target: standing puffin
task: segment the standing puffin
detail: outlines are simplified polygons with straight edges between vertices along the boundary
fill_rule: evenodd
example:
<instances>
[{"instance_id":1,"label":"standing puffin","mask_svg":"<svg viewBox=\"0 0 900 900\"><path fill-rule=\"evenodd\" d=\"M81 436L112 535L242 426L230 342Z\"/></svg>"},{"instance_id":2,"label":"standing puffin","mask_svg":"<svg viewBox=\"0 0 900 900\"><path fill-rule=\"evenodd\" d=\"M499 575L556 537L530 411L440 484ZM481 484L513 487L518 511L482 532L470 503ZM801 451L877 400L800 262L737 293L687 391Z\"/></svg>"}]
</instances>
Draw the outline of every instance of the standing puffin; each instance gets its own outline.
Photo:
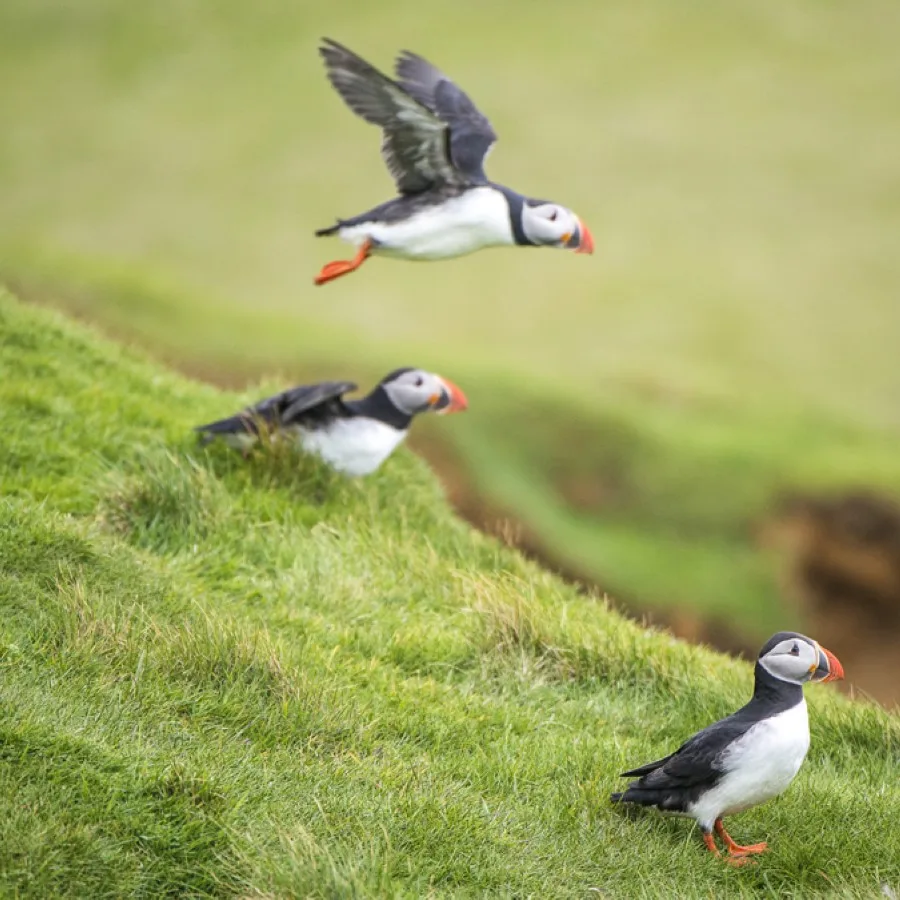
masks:
<instances>
[{"instance_id":1,"label":"standing puffin","mask_svg":"<svg viewBox=\"0 0 900 900\"><path fill-rule=\"evenodd\" d=\"M468 404L464 393L448 380L420 369L402 368L389 373L368 395L356 400L343 400L343 394L358 389L353 382L328 382L299 386L268 398L234 416L197 427L205 443L221 435L232 446L246 450L258 440L261 433L292 438L303 451L319 456L336 471L353 477L373 473L404 439L415 415L429 410L443 414L466 410Z\"/></svg>"},{"instance_id":2,"label":"standing puffin","mask_svg":"<svg viewBox=\"0 0 900 900\"><path fill-rule=\"evenodd\" d=\"M487 179L482 164L497 137L491 124L461 89L423 58L404 50L396 61L396 82L335 41L325 38L320 49L330 82L353 112L383 129L382 153L400 196L363 213L316 232L317 237L336 234L358 248L353 260L332 262L323 267L314 282L320 285L355 270L372 254L412 260L432 260L458 257L486 247L507 245L564 247L583 254L593 252L593 239L588 229L572 211L555 203L531 199Z\"/></svg>"},{"instance_id":3,"label":"standing puffin","mask_svg":"<svg viewBox=\"0 0 900 900\"><path fill-rule=\"evenodd\" d=\"M611 800L655 807L661 811L695 818L702 831L706 848L719 857L712 830L722 838L732 864L741 866L749 855L766 851L766 843L738 846L725 829L721 817L759 805L785 791L803 764L810 742L807 710L803 692L803 683L843 679L844 673L838 658L809 638L793 632L777 632L761 649L755 667L755 687L752 699L734 714L700 731L667 757L623 773L623 777L639 777L622 792L611 794Z\"/></svg>"}]
</instances>

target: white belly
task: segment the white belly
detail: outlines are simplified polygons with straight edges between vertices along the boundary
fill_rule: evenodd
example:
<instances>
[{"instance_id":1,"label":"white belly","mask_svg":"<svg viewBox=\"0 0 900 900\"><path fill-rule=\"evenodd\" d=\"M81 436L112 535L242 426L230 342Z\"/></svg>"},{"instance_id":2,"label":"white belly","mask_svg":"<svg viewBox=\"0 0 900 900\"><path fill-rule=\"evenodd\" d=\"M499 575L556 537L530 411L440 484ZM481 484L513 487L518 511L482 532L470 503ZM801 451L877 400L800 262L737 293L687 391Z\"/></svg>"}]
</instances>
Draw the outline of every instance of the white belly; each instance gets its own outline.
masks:
<instances>
[{"instance_id":1,"label":"white belly","mask_svg":"<svg viewBox=\"0 0 900 900\"><path fill-rule=\"evenodd\" d=\"M355 419L339 419L327 428L310 431L298 428L294 430L297 442L304 451L317 455L337 471L350 476L365 476L376 470L404 439L406 432L372 419L359 418Z\"/></svg>"},{"instance_id":2,"label":"white belly","mask_svg":"<svg viewBox=\"0 0 900 900\"><path fill-rule=\"evenodd\" d=\"M339 233L341 238L357 246L370 239L377 243L372 253L398 258L418 260L431 260L457 257L491 246L512 245L514 241L509 216L509 208L505 197L490 187L479 187L471 190L438 206L427 208L400 222L388 223L371 222L341 229Z\"/></svg>"},{"instance_id":3,"label":"white belly","mask_svg":"<svg viewBox=\"0 0 900 900\"><path fill-rule=\"evenodd\" d=\"M796 706L755 725L733 745L723 763L729 771L715 787L697 800L687 811L705 828L710 828L718 817L736 813L764 802L782 793L791 783L804 761L810 742L807 710L805 700Z\"/></svg>"}]
</instances>

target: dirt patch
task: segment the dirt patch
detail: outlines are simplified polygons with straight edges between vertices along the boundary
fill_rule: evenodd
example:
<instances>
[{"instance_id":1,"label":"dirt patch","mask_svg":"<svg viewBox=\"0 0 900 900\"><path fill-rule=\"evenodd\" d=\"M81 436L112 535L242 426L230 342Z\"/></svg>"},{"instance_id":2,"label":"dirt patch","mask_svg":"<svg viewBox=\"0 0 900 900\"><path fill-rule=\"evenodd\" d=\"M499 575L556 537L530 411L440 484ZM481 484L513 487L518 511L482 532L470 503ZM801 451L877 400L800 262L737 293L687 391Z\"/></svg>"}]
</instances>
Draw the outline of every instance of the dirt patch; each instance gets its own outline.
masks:
<instances>
[{"instance_id":1,"label":"dirt patch","mask_svg":"<svg viewBox=\"0 0 900 900\"><path fill-rule=\"evenodd\" d=\"M621 481L602 471L573 472L569 471L558 471L550 473L554 488L563 501L574 511L587 514L594 514L611 506L623 506L626 499L626 492Z\"/></svg>"},{"instance_id":2,"label":"dirt patch","mask_svg":"<svg viewBox=\"0 0 900 900\"><path fill-rule=\"evenodd\" d=\"M782 561L781 576L784 594L802 608L816 638L835 652L841 659L854 685L885 704L900 704L900 503L871 492L858 491L824 496L793 494L782 497L760 531L761 543L778 551Z\"/></svg>"}]
</instances>

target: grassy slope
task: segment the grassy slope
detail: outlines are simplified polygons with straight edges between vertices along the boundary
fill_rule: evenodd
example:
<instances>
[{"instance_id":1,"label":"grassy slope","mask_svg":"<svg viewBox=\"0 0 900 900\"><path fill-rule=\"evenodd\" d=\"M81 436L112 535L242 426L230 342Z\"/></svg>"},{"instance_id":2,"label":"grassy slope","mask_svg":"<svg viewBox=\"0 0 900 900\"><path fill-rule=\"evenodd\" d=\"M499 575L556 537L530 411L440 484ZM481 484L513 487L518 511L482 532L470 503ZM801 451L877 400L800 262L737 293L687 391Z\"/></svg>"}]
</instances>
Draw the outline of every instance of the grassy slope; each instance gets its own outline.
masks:
<instances>
[{"instance_id":1,"label":"grassy slope","mask_svg":"<svg viewBox=\"0 0 900 900\"><path fill-rule=\"evenodd\" d=\"M799 611L782 605L776 581L777 563L757 547L753 525L764 517L773 498L787 488L827 489L838 485L875 485L900 493L900 464L892 431L874 431L811 412L753 414L716 401L649 403L609 396L597 403L582 401L535 380L491 371L469 361L433 365L464 385L473 403L470 412L447 429L425 422L418 432L454 448L473 487L502 510L530 526L558 558L593 577L623 603L637 609L676 607L722 619L754 641L780 627L804 627ZM311 321L286 337L276 315L236 313L128 270L42 257L7 264L6 271L29 299L63 307L103 322L115 333L138 337L180 367L236 385L250 382L240 401L246 403L295 380L354 375L361 384L375 379L399 359L418 362L418 356L378 352ZM302 365L277 341L297 336L304 345ZM593 507L574 509L567 501L568 491L594 496ZM232 360L226 373L220 368L225 358Z\"/></svg>"},{"instance_id":2,"label":"grassy slope","mask_svg":"<svg viewBox=\"0 0 900 900\"><path fill-rule=\"evenodd\" d=\"M152 344L188 367L221 373L371 377L405 360L445 371L476 397L471 416L451 432L479 488L541 533L554 549L621 595L644 603L716 610L758 634L794 617L779 608L770 564L751 546L751 524L783 485L870 482L900 491L900 465L896 461L900 263L894 250L900 221L897 108L900 73L898 6L886 0L823 7L817 0L730 0L724 4L594 3L445 4L428 16L410 0L361 7L353 0L324 4L162 2L151 4L9 0L0 6L0 116L6 128L0 147L0 273L32 286L52 285L51 299ZM313 46L320 33L336 35L385 65L400 44L412 46L450 68L490 114L503 138L490 162L496 178L573 204L594 229L599 252L591 261L559 253L493 252L430 268L377 261L353 278L313 292L309 278L339 247L312 239L311 228L383 198L390 188L375 150L378 136L344 110L323 79ZM576 512L566 500L566 483L598 498L591 510Z\"/></svg>"},{"instance_id":3,"label":"grassy slope","mask_svg":"<svg viewBox=\"0 0 900 900\"><path fill-rule=\"evenodd\" d=\"M3 458L0 539L0 638L3 693L0 751L0 878L3 891L32 896L159 896L168 893L323 896L583 896L592 887L620 897L803 895L877 896L881 883L900 885L899 719L868 705L848 702L827 689L811 690L813 749L798 782L786 797L733 822L737 837L772 839L774 850L758 867L732 871L705 855L687 823L621 815L605 803L623 765L658 755L691 730L735 706L748 693L749 667L633 626L453 518L423 463L404 450L365 483L337 479L314 464L266 454L246 462L220 448L199 452L188 426L239 400L175 376L48 313L28 309L6 294L0 296L0 454Z\"/></svg>"}]
</instances>

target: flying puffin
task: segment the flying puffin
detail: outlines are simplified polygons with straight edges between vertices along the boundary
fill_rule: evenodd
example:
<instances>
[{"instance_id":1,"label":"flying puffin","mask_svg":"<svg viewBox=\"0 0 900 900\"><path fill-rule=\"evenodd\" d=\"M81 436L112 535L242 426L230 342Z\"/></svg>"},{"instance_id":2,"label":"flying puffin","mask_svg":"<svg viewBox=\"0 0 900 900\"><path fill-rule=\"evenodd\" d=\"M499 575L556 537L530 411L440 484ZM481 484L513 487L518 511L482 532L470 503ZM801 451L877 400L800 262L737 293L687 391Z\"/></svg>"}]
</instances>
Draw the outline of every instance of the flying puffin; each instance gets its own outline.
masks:
<instances>
[{"instance_id":1,"label":"flying puffin","mask_svg":"<svg viewBox=\"0 0 900 900\"><path fill-rule=\"evenodd\" d=\"M350 476L362 476L374 472L404 439L415 415L429 410L442 414L466 410L468 403L462 391L450 381L420 369L402 368L390 373L367 395L359 399L344 400L342 395L358 389L353 382L327 382L299 386L268 398L231 417L197 427L204 443L221 436L232 446L245 451L258 440L261 433L292 438L304 452L317 455L337 471Z\"/></svg>"},{"instance_id":2,"label":"flying puffin","mask_svg":"<svg viewBox=\"0 0 900 900\"><path fill-rule=\"evenodd\" d=\"M334 40L324 39L320 49L330 82L353 112L383 129L382 153L400 196L368 211L316 232L317 236L337 235L358 248L353 260L331 262L322 268L314 283L321 285L356 269L372 254L412 260L434 260L461 256L489 246L552 246L592 254L594 245L590 231L572 211L555 203L529 198L488 180L482 165L497 137L490 123L462 90L426 60L406 50L400 54L396 63L395 81Z\"/></svg>"},{"instance_id":3,"label":"flying puffin","mask_svg":"<svg viewBox=\"0 0 900 900\"><path fill-rule=\"evenodd\" d=\"M722 838L732 864L741 866L749 855L765 852L766 843L738 846L725 829L721 817L754 807L784 792L803 764L810 742L807 711L802 684L843 679L843 669L837 658L810 638L793 632L778 632L761 649L755 667L755 686L752 698L742 709L698 732L671 755L623 773L623 777L638 777L623 792L611 794L611 801L632 803L695 819L702 830L705 846L719 857L713 830Z\"/></svg>"}]
</instances>

